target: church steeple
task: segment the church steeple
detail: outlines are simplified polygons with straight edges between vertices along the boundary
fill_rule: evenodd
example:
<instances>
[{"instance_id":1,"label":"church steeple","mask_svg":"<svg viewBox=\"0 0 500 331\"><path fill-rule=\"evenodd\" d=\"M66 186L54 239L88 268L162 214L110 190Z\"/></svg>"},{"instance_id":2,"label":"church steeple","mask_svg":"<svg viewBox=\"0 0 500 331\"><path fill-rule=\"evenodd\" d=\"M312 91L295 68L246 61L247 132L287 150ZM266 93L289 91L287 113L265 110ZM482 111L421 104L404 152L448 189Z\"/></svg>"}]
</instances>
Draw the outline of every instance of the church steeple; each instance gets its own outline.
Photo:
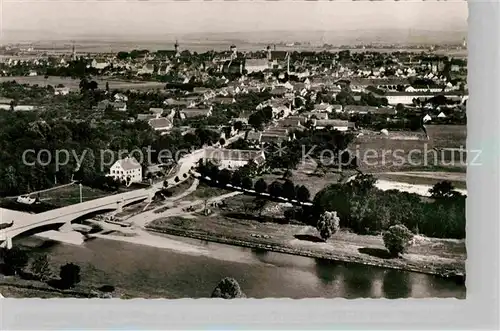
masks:
<instances>
[{"instance_id":1,"label":"church steeple","mask_svg":"<svg viewBox=\"0 0 500 331\"><path fill-rule=\"evenodd\" d=\"M180 55L179 52L179 45L177 39L174 45L175 49L175 53L177 53L174 55L178 56Z\"/></svg>"}]
</instances>

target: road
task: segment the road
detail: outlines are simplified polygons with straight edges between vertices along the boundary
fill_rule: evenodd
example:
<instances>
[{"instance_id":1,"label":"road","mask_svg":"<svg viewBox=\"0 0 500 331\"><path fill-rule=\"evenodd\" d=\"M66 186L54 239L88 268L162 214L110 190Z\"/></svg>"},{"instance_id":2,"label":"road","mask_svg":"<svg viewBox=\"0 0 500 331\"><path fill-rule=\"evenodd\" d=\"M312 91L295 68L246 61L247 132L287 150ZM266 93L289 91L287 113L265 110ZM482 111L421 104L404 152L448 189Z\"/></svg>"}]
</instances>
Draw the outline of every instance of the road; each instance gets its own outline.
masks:
<instances>
[{"instance_id":1,"label":"road","mask_svg":"<svg viewBox=\"0 0 500 331\"><path fill-rule=\"evenodd\" d=\"M144 229L147 224L156 219L166 217L178 216L189 213L184 211L186 208L199 206L205 203L205 199L200 199L193 201L187 201L181 202L171 208L158 213L157 211L169 205L169 203L176 202L183 197L187 195L191 192L177 196L164 205L158 207L152 210L137 214L130 217L125 220L130 223L136 226ZM226 194L208 199L207 202L210 203L217 202L243 193L241 192L232 192Z\"/></svg>"}]
</instances>

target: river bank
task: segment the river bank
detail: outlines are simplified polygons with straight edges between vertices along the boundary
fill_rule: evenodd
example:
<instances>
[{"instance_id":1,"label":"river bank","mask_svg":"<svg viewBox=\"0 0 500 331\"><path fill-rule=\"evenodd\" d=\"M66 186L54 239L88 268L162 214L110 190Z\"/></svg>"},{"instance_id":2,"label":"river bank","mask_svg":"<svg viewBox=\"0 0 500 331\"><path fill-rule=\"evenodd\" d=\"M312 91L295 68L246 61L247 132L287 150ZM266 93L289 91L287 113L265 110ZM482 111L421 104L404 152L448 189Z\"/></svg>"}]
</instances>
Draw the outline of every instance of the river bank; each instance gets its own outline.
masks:
<instances>
[{"instance_id":1,"label":"river bank","mask_svg":"<svg viewBox=\"0 0 500 331\"><path fill-rule=\"evenodd\" d=\"M338 261L421 273L454 279L461 284L465 278L465 245L464 241L417 237L416 242L402 258L396 259L388 258L381 236L357 235L349 232L341 231L326 242L320 242L315 229L305 226L287 224L261 223L256 221L229 219L221 216L215 217L196 216L195 218L185 219L178 217L165 218L156 220L145 227L148 231L244 247L307 257Z\"/></svg>"}]
</instances>

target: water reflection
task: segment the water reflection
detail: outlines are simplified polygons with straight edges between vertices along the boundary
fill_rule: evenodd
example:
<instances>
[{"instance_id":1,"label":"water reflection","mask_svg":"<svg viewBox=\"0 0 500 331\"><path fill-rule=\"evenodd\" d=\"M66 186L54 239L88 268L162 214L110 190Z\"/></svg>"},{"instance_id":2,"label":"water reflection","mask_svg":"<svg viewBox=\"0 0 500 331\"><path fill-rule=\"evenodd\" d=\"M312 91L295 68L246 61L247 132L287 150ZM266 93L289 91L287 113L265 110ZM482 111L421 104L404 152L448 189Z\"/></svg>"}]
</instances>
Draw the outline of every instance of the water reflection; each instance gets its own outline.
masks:
<instances>
[{"instance_id":1,"label":"water reflection","mask_svg":"<svg viewBox=\"0 0 500 331\"><path fill-rule=\"evenodd\" d=\"M388 269L384 271L383 285L383 289L384 297L390 299L407 298L411 296L412 288L411 284L410 273L406 272L399 271L394 269Z\"/></svg>"},{"instance_id":2,"label":"water reflection","mask_svg":"<svg viewBox=\"0 0 500 331\"><path fill-rule=\"evenodd\" d=\"M338 278L338 274L342 271L337 269L343 268L339 262L329 260L321 259L315 259L316 263L315 269L317 277L319 278L324 285L329 285L333 283Z\"/></svg>"}]
</instances>

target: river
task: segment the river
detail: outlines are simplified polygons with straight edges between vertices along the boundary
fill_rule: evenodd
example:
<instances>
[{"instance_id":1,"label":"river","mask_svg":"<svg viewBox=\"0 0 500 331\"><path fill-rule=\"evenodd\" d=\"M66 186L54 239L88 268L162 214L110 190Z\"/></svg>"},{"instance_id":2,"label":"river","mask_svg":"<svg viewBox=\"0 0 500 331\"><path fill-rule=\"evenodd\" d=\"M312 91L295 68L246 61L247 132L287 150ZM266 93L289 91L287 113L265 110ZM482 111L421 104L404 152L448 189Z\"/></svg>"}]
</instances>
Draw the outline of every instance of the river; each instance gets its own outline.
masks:
<instances>
[{"instance_id":1,"label":"river","mask_svg":"<svg viewBox=\"0 0 500 331\"><path fill-rule=\"evenodd\" d=\"M209 297L213 289L223 277L234 277L248 297L260 298L273 297L304 298L319 297L368 298L449 297L465 298L465 286L459 285L452 281L429 275L353 264L349 264L263 251L165 235L163 239L175 242L174 250L158 248L105 239L96 239L85 242L82 246L48 242L43 243L40 239L31 237L17 240L18 244L32 246L49 254L52 265L56 266L69 262L77 263L82 269L82 281L94 286L113 285L116 289L133 296L176 298L188 297L192 298Z\"/></svg>"}]
</instances>

